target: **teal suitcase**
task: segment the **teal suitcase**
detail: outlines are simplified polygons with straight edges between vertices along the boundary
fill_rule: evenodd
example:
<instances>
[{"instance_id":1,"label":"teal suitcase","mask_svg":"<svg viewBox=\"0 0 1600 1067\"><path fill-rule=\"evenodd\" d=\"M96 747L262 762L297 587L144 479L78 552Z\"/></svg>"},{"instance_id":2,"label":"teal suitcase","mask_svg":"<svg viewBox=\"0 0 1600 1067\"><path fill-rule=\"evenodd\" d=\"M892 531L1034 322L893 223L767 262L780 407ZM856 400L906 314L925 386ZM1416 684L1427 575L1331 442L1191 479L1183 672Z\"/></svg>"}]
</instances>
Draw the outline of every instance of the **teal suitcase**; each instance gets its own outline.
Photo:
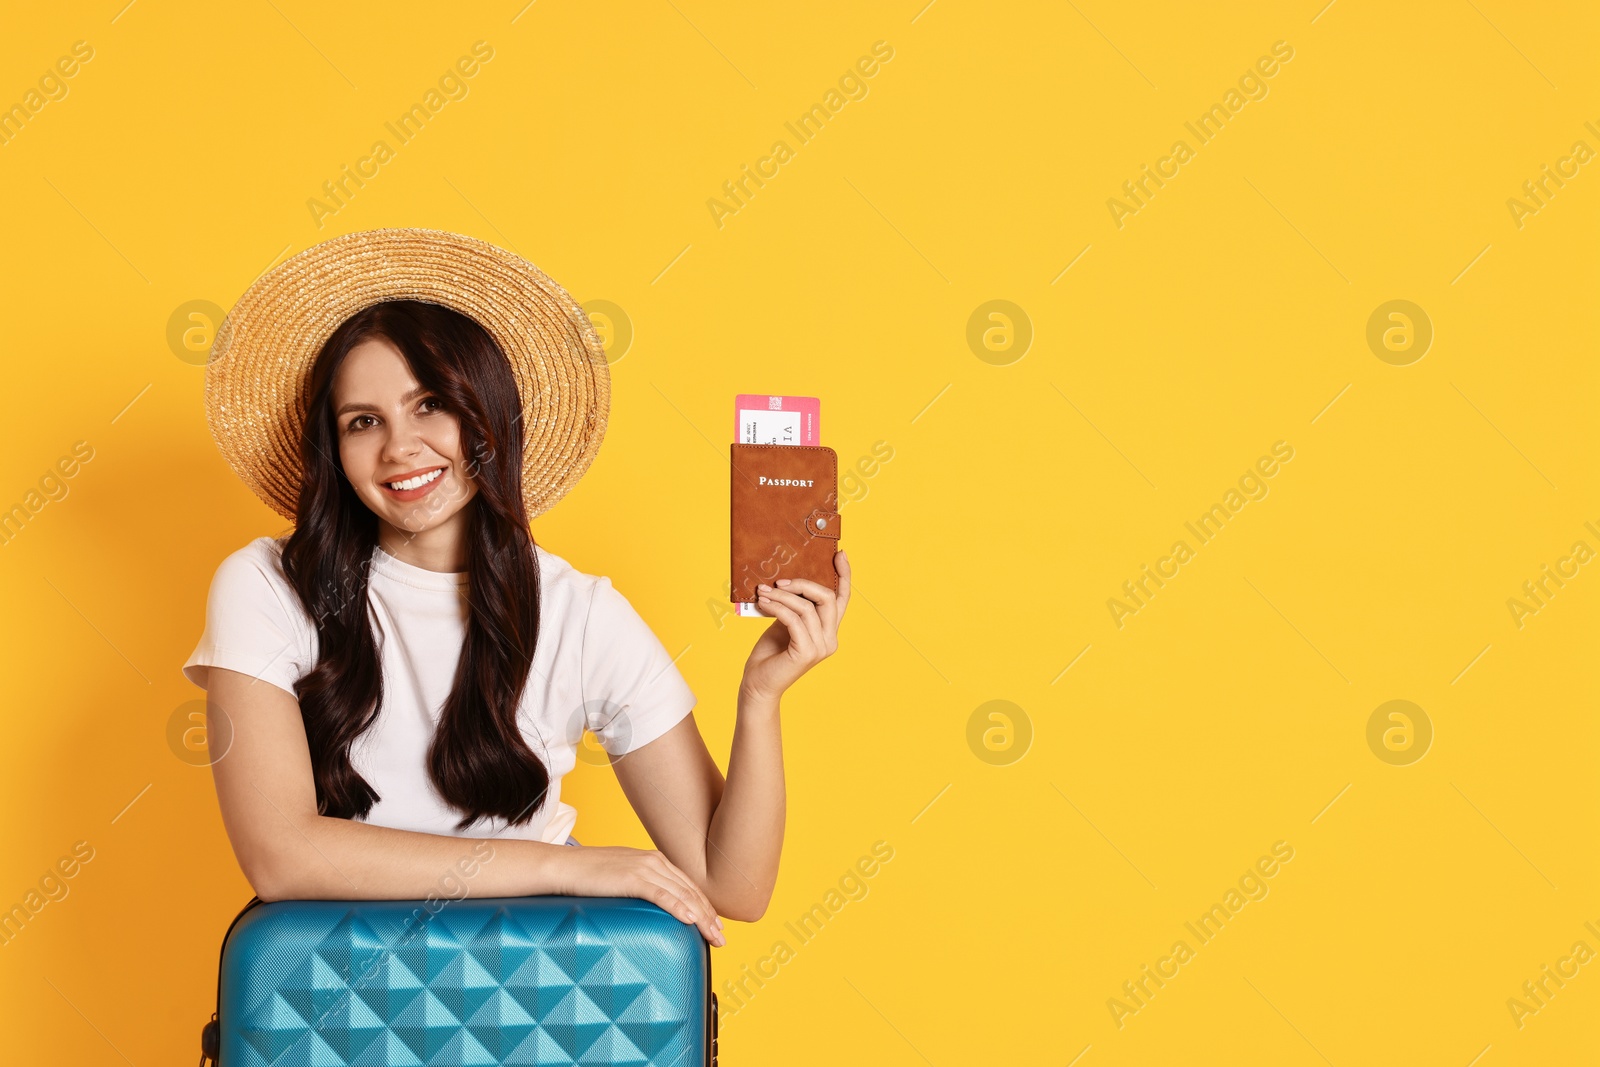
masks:
<instances>
[{"instance_id":1,"label":"teal suitcase","mask_svg":"<svg viewBox=\"0 0 1600 1067\"><path fill-rule=\"evenodd\" d=\"M221 1067L475 1067L479 1065L603 1065L715 1067L718 1007L711 987L710 948L697 928L640 899L545 896L419 901L287 901L247 903L225 935L220 963L217 1010L202 1034L202 1066L208 1058Z\"/></svg>"}]
</instances>

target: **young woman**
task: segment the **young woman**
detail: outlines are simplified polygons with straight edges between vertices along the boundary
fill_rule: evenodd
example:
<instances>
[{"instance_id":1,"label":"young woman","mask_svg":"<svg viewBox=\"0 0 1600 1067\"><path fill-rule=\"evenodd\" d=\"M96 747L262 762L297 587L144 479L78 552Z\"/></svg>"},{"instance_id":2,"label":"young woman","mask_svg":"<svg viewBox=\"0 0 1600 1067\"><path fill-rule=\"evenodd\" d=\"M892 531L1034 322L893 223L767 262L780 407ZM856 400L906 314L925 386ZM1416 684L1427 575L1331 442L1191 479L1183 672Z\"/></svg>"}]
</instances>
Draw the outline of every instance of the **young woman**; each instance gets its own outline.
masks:
<instances>
[{"instance_id":1,"label":"young woman","mask_svg":"<svg viewBox=\"0 0 1600 1067\"><path fill-rule=\"evenodd\" d=\"M691 712L696 699L659 640L608 578L584 574L531 540L522 432L529 382L478 320L438 303L401 299L371 303L344 320L316 350L306 380L295 529L283 539L259 538L223 560L210 587L205 635L183 669L207 690L212 745L227 748L212 766L224 824L244 874L262 899L421 899L433 894L462 859L476 861L468 890L474 897L552 894L637 897L653 901L721 946L721 916L752 922L763 914L774 888L786 817L778 701L802 674L833 652L849 595L849 564L837 552L838 591L804 579L762 586L761 610L776 619L757 640L743 671L726 780L710 757ZM585 728L597 736L656 849L570 846L576 812L559 798L562 777L575 766Z\"/></svg>"}]
</instances>

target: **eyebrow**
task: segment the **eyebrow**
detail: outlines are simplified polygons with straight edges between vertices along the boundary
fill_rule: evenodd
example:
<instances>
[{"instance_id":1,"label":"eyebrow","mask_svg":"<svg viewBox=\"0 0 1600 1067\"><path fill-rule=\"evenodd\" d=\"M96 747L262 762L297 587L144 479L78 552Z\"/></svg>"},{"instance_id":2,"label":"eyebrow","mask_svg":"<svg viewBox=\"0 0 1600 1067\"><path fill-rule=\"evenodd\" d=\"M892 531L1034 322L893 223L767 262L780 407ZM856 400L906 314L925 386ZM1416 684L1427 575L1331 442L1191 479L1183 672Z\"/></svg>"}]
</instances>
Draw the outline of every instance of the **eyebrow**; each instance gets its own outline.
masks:
<instances>
[{"instance_id":1,"label":"eyebrow","mask_svg":"<svg viewBox=\"0 0 1600 1067\"><path fill-rule=\"evenodd\" d=\"M381 409L365 402L353 401L340 406L335 413L336 417L341 417L347 413L355 411L363 411L376 412ZM407 403L429 391L426 386L419 385L401 397L401 404Z\"/></svg>"}]
</instances>

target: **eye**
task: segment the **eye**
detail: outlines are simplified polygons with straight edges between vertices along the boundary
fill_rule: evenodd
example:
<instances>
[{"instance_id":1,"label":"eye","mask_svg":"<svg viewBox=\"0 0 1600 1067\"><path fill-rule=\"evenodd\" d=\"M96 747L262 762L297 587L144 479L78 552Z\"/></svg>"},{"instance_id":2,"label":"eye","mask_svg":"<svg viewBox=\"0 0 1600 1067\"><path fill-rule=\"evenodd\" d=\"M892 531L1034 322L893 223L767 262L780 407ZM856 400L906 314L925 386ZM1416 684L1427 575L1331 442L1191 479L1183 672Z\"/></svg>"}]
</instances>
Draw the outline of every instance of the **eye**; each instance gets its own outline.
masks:
<instances>
[{"instance_id":1,"label":"eye","mask_svg":"<svg viewBox=\"0 0 1600 1067\"><path fill-rule=\"evenodd\" d=\"M367 427L360 425L363 419L373 418L370 414L361 414L352 419L347 425L348 432L359 432Z\"/></svg>"},{"instance_id":2,"label":"eye","mask_svg":"<svg viewBox=\"0 0 1600 1067\"><path fill-rule=\"evenodd\" d=\"M439 405L433 410L445 410L447 407L446 403L440 398L431 396L426 398L422 401L422 405L432 404Z\"/></svg>"}]
</instances>

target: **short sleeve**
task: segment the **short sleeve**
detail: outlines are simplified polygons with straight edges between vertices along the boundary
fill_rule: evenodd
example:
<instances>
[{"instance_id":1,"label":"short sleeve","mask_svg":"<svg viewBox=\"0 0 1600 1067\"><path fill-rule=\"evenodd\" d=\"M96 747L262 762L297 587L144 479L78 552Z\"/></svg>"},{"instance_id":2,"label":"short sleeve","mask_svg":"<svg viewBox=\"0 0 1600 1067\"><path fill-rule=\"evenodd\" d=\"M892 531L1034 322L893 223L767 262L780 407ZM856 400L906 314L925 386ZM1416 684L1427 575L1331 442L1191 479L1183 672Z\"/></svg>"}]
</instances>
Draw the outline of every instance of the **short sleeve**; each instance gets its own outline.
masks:
<instances>
[{"instance_id":1,"label":"short sleeve","mask_svg":"<svg viewBox=\"0 0 1600 1067\"><path fill-rule=\"evenodd\" d=\"M182 668L191 683L207 689L209 667L221 667L259 678L293 694L295 683L315 666L315 635L293 589L283 577L274 547L261 540L226 556L215 573L207 597L205 629L197 646Z\"/></svg>"},{"instance_id":2,"label":"short sleeve","mask_svg":"<svg viewBox=\"0 0 1600 1067\"><path fill-rule=\"evenodd\" d=\"M661 736L692 711L697 699L660 640L608 577L598 577L593 584L584 631L580 668L586 723L610 756L621 756Z\"/></svg>"}]
</instances>

